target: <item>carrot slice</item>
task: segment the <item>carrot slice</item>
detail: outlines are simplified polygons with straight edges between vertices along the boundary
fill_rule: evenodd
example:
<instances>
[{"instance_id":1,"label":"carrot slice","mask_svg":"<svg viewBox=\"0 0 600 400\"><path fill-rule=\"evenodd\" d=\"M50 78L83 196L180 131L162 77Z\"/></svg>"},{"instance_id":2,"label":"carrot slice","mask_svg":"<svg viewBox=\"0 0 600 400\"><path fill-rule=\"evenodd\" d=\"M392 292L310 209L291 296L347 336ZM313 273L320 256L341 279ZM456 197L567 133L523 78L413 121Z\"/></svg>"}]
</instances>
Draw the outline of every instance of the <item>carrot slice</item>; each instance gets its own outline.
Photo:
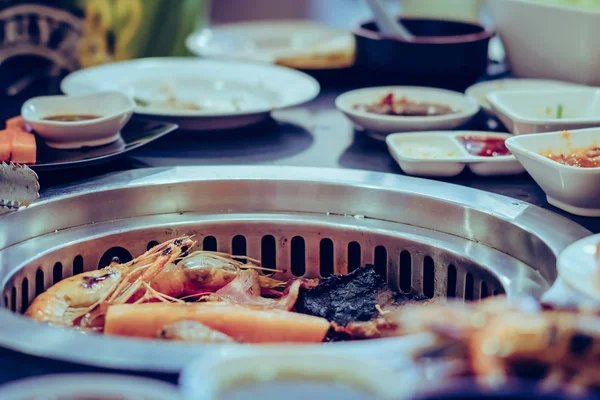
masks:
<instances>
[{"instance_id":1,"label":"carrot slice","mask_svg":"<svg viewBox=\"0 0 600 400\"><path fill-rule=\"evenodd\" d=\"M31 128L30 127L25 121L22 116L18 116L11 118L6 121L6 129L10 129L19 130L25 132L31 132Z\"/></svg>"},{"instance_id":2,"label":"carrot slice","mask_svg":"<svg viewBox=\"0 0 600 400\"><path fill-rule=\"evenodd\" d=\"M10 161L11 157L12 150L13 132L6 130L0 130L0 162L6 162Z\"/></svg>"},{"instance_id":3,"label":"carrot slice","mask_svg":"<svg viewBox=\"0 0 600 400\"><path fill-rule=\"evenodd\" d=\"M22 164L36 164L36 154L37 150L35 138L33 134L23 131L13 130L12 141L12 146L11 161Z\"/></svg>"},{"instance_id":4,"label":"carrot slice","mask_svg":"<svg viewBox=\"0 0 600 400\"><path fill-rule=\"evenodd\" d=\"M221 332L240 342L249 343L273 343L294 342L315 343L322 342L331 325L326 319L297 313L273 309L269 310L257 309L239 305L226 303L146 303L144 304L127 304L110 306L106 315L104 331L106 334L150 338L156 338L159 331L167 325L186 320L199 322L210 328Z\"/></svg>"}]
</instances>

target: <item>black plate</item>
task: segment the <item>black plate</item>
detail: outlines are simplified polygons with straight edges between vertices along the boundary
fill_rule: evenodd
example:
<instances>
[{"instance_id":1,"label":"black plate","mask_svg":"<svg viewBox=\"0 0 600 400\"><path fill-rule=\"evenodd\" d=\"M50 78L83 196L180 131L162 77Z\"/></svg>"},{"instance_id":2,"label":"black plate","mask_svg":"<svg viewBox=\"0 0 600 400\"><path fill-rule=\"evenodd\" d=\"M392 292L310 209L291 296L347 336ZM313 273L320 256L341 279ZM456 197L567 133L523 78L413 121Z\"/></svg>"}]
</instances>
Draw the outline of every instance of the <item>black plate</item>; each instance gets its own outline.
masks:
<instances>
[{"instance_id":1,"label":"black plate","mask_svg":"<svg viewBox=\"0 0 600 400\"><path fill-rule=\"evenodd\" d=\"M177 124L143 119L133 117L123 129L121 133L121 137L118 141L102 146L68 150L64 150L54 149L47 146L44 141L37 137L37 164L28 166L35 171L43 171L82 167L110 161L161 137L173 131L178 128Z\"/></svg>"}]
</instances>

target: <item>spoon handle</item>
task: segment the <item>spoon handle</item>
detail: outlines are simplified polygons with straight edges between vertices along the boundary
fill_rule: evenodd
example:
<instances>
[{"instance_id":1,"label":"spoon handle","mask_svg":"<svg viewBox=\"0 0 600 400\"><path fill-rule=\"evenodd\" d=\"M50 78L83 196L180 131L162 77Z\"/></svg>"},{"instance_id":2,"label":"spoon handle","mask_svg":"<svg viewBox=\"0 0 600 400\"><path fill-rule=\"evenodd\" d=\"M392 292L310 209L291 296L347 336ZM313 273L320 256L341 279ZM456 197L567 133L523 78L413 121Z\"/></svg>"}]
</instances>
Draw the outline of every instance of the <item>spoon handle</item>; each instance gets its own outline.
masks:
<instances>
[{"instance_id":1,"label":"spoon handle","mask_svg":"<svg viewBox=\"0 0 600 400\"><path fill-rule=\"evenodd\" d=\"M386 34L398 36L407 41L412 41L414 37L404 26L389 15L379 0L366 0L366 1L374 15L378 26L381 31Z\"/></svg>"}]
</instances>

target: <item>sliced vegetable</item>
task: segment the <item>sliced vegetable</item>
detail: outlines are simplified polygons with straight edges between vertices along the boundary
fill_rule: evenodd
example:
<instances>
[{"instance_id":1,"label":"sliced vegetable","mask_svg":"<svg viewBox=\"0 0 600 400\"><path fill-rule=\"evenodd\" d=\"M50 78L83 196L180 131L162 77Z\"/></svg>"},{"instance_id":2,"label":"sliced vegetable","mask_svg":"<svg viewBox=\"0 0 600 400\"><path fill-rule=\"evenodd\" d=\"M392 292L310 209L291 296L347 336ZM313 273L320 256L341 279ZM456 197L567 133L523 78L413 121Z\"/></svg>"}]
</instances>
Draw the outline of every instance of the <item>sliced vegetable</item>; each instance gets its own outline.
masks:
<instances>
[{"instance_id":1,"label":"sliced vegetable","mask_svg":"<svg viewBox=\"0 0 600 400\"><path fill-rule=\"evenodd\" d=\"M31 132L31 128L25 121L21 116L16 116L12 118L11 118L6 121L6 129L21 130L19 131L27 132Z\"/></svg>"},{"instance_id":2,"label":"sliced vegetable","mask_svg":"<svg viewBox=\"0 0 600 400\"><path fill-rule=\"evenodd\" d=\"M556 117L557 119L561 119L563 115L563 108L562 104L559 104L557 107Z\"/></svg>"},{"instance_id":3,"label":"sliced vegetable","mask_svg":"<svg viewBox=\"0 0 600 400\"><path fill-rule=\"evenodd\" d=\"M12 130L12 140L11 161L16 163L25 164L36 164L36 155L37 149L35 137L33 134L24 131L16 130Z\"/></svg>"},{"instance_id":4,"label":"sliced vegetable","mask_svg":"<svg viewBox=\"0 0 600 400\"><path fill-rule=\"evenodd\" d=\"M6 162L10 161L12 149L12 131L2 130L0 133L0 162Z\"/></svg>"},{"instance_id":5,"label":"sliced vegetable","mask_svg":"<svg viewBox=\"0 0 600 400\"><path fill-rule=\"evenodd\" d=\"M148 338L155 338L158 332L165 326L181 321L195 321L227 335L240 342L249 343L303 342L308 343L321 343L331 326L327 319L279 310L265 310L252 308L235 304L223 303L146 303L144 304L127 304L110 306L106 315L104 331L107 334Z\"/></svg>"},{"instance_id":6,"label":"sliced vegetable","mask_svg":"<svg viewBox=\"0 0 600 400\"><path fill-rule=\"evenodd\" d=\"M140 107L145 107L149 106L150 103L148 101L135 97L134 96L134 100L137 106Z\"/></svg>"}]
</instances>

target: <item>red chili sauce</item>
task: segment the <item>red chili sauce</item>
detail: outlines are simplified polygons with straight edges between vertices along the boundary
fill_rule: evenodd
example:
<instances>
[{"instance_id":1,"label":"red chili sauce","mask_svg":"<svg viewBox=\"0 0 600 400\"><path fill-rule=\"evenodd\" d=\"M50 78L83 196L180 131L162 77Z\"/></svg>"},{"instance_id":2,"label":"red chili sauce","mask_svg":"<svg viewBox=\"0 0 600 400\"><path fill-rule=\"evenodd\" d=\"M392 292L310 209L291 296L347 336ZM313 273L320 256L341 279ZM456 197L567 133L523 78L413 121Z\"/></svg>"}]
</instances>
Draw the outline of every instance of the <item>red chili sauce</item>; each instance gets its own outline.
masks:
<instances>
[{"instance_id":1,"label":"red chili sauce","mask_svg":"<svg viewBox=\"0 0 600 400\"><path fill-rule=\"evenodd\" d=\"M461 136L458 139L470 155L485 157L506 156L511 154L505 145L505 138L496 137Z\"/></svg>"},{"instance_id":2,"label":"red chili sauce","mask_svg":"<svg viewBox=\"0 0 600 400\"><path fill-rule=\"evenodd\" d=\"M583 168L595 168L600 167L600 147L596 146L592 146L592 147L575 151L569 154L553 153L548 151L539 153L542 155L556 162L566 165Z\"/></svg>"}]
</instances>

